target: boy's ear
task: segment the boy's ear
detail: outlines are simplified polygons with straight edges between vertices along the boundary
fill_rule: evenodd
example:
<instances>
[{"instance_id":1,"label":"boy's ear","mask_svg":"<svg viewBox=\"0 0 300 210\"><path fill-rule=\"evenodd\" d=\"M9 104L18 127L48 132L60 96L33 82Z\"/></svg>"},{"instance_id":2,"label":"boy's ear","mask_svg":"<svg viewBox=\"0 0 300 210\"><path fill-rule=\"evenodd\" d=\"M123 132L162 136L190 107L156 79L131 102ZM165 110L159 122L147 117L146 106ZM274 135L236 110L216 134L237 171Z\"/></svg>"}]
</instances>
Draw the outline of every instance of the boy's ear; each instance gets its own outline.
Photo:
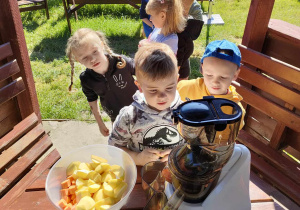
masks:
<instances>
[{"instance_id":1,"label":"boy's ear","mask_svg":"<svg viewBox=\"0 0 300 210\"><path fill-rule=\"evenodd\" d=\"M239 69L235 72L234 77L232 81L235 81L237 79L240 72L240 68L237 68Z\"/></svg>"},{"instance_id":2,"label":"boy's ear","mask_svg":"<svg viewBox=\"0 0 300 210\"><path fill-rule=\"evenodd\" d=\"M140 85L138 81L136 79L134 82L135 84L138 88L141 93L142 93L142 90Z\"/></svg>"},{"instance_id":3,"label":"boy's ear","mask_svg":"<svg viewBox=\"0 0 300 210\"><path fill-rule=\"evenodd\" d=\"M199 70L202 75L203 73L202 71L203 63L200 63L200 65Z\"/></svg>"}]
</instances>

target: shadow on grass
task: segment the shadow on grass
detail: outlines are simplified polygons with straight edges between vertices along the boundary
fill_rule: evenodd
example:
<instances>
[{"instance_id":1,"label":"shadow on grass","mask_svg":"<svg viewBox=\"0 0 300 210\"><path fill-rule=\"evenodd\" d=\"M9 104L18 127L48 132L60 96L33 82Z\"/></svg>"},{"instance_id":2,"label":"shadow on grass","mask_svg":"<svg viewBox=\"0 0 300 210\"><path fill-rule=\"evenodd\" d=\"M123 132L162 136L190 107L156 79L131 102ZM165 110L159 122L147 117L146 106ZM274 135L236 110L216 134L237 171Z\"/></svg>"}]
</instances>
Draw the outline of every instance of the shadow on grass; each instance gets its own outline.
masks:
<instances>
[{"instance_id":1,"label":"shadow on grass","mask_svg":"<svg viewBox=\"0 0 300 210\"><path fill-rule=\"evenodd\" d=\"M24 12L21 14L23 27L25 29L29 32L33 32L34 31L39 27L48 22L47 21L46 13L42 11L30 11L28 12ZM42 20L43 21L39 21L39 22L35 20L37 15L39 15ZM36 14L33 12L36 12L40 14Z\"/></svg>"},{"instance_id":2,"label":"shadow on grass","mask_svg":"<svg viewBox=\"0 0 300 210\"><path fill-rule=\"evenodd\" d=\"M125 4L105 5L97 5L93 4L91 5L86 5L78 10L77 12L78 16L78 20L79 19L83 18L81 17L88 18L103 16L101 15L106 16L114 18L128 17L129 18L138 20L139 18L139 10ZM71 16L74 18L74 15Z\"/></svg>"},{"instance_id":3,"label":"shadow on grass","mask_svg":"<svg viewBox=\"0 0 300 210\"><path fill-rule=\"evenodd\" d=\"M195 79L202 76L199 70L200 64L200 59L196 57L190 57L190 62L191 70L190 74L189 79Z\"/></svg>"},{"instance_id":4,"label":"shadow on grass","mask_svg":"<svg viewBox=\"0 0 300 210\"><path fill-rule=\"evenodd\" d=\"M67 41L70 36L67 26L62 30L64 31L59 31L60 36L59 34L55 37L48 38L44 38L40 43L34 47L33 51L30 56L30 60L41 60L46 63L51 62L55 59L61 59L65 58L65 49Z\"/></svg>"},{"instance_id":5,"label":"shadow on grass","mask_svg":"<svg viewBox=\"0 0 300 210\"><path fill-rule=\"evenodd\" d=\"M39 44L34 47L33 51L30 56L30 60L40 60L46 63L51 62L56 59L58 60L61 59L67 59L65 52L67 41L70 36L67 26L62 30L64 31L59 31L59 35L49 38L44 38ZM115 53L119 54L123 54L128 56L133 57L138 47L138 43L140 40L139 34L141 28L139 27L136 31L133 36L121 35L114 35L107 37L109 41L109 45Z\"/></svg>"}]
</instances>

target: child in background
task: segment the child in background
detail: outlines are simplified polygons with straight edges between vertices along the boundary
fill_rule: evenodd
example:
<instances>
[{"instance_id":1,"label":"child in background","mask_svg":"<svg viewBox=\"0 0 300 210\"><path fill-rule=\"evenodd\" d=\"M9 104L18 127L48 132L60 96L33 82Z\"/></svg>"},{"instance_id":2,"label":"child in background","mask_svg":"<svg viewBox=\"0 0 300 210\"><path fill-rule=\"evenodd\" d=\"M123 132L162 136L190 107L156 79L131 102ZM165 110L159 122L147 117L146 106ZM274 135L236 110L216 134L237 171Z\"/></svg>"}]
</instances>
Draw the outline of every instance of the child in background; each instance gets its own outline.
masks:
<instances>
[{"instance_id":1,"label":"child in background","mask_svg":"<svg viewBox=\"0 0 300 210\"><path fill-rule=\"evenodd\" d=\"M147 14L151 15L150 20L155 27L153 31L149 36L148 40L144 40L140 41L139 46L142 46L146 42L157 42L164 43L170 46L173 52L177 55L178 45L178 38L177 34L184 30L186 24L186 20L183 15L183 10L181 0L149 0L148 5L147 3L146 10Z\"/></svg>"},{"instance_id":2,"label":"child in background","mask_svg":"<svg viewBox=\"0 0 300 210\"><path fill-rule=\"evenodd\" d=\"M132 76L135 73L133 59L127 57L123 55L114 54L107 44L107 41L103 33L86 28L83 28L76 31L68 40L66 51L66 53L69 58L71 66L71 84L68 90L71 90L73 82L74 66L74 59L86 67L86 70L80 74L80 78L83 92L84 92L93 114L98 124L100 131L103 136L109 136L109 131L102 119L100 114L100 110L98 104L98 97L100 97L100 101L103 109L106 112L113 122L118 114L121 108L132 103L133 99L131 98L137 89Z\"/></svg>"},{"instance_id":3,"label":"child in background","mask_svg":"<svg viewBox=\"0 0 300 210\"><path fill-rule=\"evenodd\" d=\"M143 28L146 38L148 38L148 37L153 30L153 28L154 26L150 20L150 15L147 14L145 10L147 4L149 0L142 0L141 2L141 6L139 11L140 15L140 19L141 19L143 24Z\"/></svg>"},{"instance_id":4,"label":"child in background","mask_svg":"<svg viewBox=\"0 0 300 210\"><path fill-rule=\"evenodd\" d=\"M139 89L133 97L134 101L131 105L123 108L120 112L116 120L113 125L113 130L109 138L108 144L122 148L125 151L129 153L137 165L143 165L151 161L155 161L159 160L164 162L168 160L168 156L172 148L183 143L182 139L176 128L172 122L171 116L172 114L171 109L175 109L181 102L180 97L176 90L178 76L177 63L176 57L170 48L166 44L160 43L154 43L152 44L146 44L138 49L134 59L135 63L137 80L135 82Z\"/></svg>"},{"instance_id":5,"label":"child in background","mask_svg":"<svg viewBox=\"0 0 300 210\"><path fill-rule=\"evenodd\" d=\"M191 80L183 80L178 83L177 89L183 101L186 101L186 97L192 100L201 99L205 96L213 96L216 98L223 98L228 99L237 103L241 108L243 112L242 119L241 118L240 130L244 124L243 120L245 113L244 109L240 102L243 99L242 96L237 93L235 87L231 85L231 82L237 79L240 69L241 54L238 47L233 43L226 40L218 40L212 42L208 44L201 60L201 72L204 78L199 78ZM222 111L227 114L231 114L232 110L231 107L225 107ZM222 139L226 139L226 135L223 135Z\"/></svg>"},{"instance_id":6,"label":"child in background","mask_svg":"<svg viewBox=\"0 0 300 210\"><path fill-rule=\"evenodd\" d=\"M202 20L202 13L201 6L197 1L193 0L182 0L182 4L184 9L183 12L184 15L187 19L187 24L183 32L177 34L178 36L178 49L177 56L179 71L179 81L184 79L188 79L188 78L190 74L190 65L189 58L193 53L194 49L194 45L193 41L197 39L199 36L201 32L204 23Z\"/></svg>"}]
</instances>

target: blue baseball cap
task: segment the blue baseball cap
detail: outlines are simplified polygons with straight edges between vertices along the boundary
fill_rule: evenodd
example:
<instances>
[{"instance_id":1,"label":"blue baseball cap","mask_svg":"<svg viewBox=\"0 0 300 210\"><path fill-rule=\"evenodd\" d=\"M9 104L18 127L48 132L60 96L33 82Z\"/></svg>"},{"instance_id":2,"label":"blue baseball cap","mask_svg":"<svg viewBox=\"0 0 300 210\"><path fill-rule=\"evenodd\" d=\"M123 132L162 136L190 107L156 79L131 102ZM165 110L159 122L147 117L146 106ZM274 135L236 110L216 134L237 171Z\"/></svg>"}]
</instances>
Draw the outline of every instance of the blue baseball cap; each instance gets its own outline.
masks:
<instances>
[{"instance_id":1,"label":"blue baseball cap","mask_svg":"<svg viewBox=\"0 0 300 210\"><path fill-rule=\"evenodd\" d=\"M240 66L241 58L241 54L239 48L233 43L227 40L223 39L224 40L219 40L213 41L208 44L206 48L203 56L201 60L201 63L203 63L204 58L209 57L214 57L225 60L235 63L239 68ZM222 54L222 50L229 50L229 53L230 55L223 53Z\"/></svg>"}]
</instances>

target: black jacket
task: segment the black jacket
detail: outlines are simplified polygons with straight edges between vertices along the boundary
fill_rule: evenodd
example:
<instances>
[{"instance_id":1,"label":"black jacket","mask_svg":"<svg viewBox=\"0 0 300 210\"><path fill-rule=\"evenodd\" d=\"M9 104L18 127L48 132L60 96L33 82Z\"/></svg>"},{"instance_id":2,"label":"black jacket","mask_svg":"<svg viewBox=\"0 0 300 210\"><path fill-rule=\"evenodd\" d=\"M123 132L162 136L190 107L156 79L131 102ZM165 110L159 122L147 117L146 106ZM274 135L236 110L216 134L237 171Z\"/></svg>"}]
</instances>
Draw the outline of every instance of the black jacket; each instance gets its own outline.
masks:
<instances>
[{"instance_id":1,"label":"black jacket","mask_svg":"<svg viewBox=\"0 0 300 210\"><path fill-rule=\"evenodd\" d=\"M87 69L80 74L80 78L83 92L87 98L88 102L91 102L97 100L99 95L101 104L103 109L110 117L112 121L114 121L122 107L130 105L133 101L132 97L136 91L138 89L134 83L134 80L132 76L135 72L134 64L133 59L127 57L122 55L122 56L126 62L126 66L122 69L118 69L116 66L117 62L121 59L117 56L112 56L106 55L109 60L109 66L108 70L105 74L105 76L97 73L91 69Z\"/></svg>"},{"instance_id":2,"label":"black jacket","mask_svg":"<svg viewBox=\"0 0 300 210\"><path fill-rule=\"evenodd\" d=\"M178 34L178 49L177 54L178 66L182 66L183 62L189 58L192 55L194 48L193 40L196 40L199 36L201 32L204 22L200 20L190 19L188 19L187 24L183 32L179 33Z\"/></svg>"}]
</instances>

